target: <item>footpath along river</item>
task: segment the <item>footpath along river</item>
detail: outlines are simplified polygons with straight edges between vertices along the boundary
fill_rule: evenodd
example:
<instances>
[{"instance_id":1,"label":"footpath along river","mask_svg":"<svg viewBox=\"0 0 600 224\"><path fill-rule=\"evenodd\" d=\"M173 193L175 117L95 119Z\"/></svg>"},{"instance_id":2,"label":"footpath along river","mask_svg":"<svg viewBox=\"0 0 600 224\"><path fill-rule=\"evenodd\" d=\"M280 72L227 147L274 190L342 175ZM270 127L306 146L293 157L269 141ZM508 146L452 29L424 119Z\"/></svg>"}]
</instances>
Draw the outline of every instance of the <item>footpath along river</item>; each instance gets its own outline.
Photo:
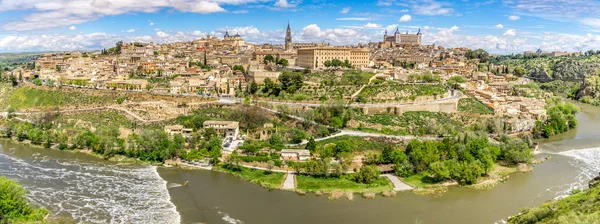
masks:
<instances>
[{"instance_id":1,"label":"footpath along river","mask_svg":"<svg viewBox=\"0 0 600 224\"><path fill-rule=\"evenodd\" d=\"M488 191L481 191L458 187L452 187L440 197L421 196L406 192L400 193L394 198L377 197L373 199L364 199L357 195L352 202L345 199L330 201L324 196L320 197L313 195L300 196L293 192L269 191L228 174L199 170L189 170L141 165L122 164L103 160L84 154L28 147L0 140L0 174L19 181L29 192L31 200L51 210L53 214L68 215L87 223L283 223L295 224L316 223L413 223L418 220L426 223L494 223L519 212L520 208L535 206L549 200L566 195L571 189L584 187L589 179L600 171L600 108L579 104L583 111L577 115L580 124L577 129L539 142L542 153L536 157L552 156L550 160L538 165L529 173L515 173L505 182ZM187 187L180 185L189 180Z\"/></svg>"}]
</instances>

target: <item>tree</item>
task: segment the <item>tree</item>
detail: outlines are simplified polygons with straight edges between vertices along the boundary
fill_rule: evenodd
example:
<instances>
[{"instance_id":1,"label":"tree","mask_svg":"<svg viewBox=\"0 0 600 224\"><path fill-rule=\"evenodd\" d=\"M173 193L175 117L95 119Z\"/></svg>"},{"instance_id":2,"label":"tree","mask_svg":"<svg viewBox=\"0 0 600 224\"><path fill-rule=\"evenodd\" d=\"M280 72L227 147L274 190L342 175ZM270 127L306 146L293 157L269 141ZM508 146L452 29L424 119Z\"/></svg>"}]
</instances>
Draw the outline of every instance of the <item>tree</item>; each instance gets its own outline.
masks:
<instances>
[{"instance_id":1,"label":"tree","mask_svg":"<svg viewBox=\"0 0 600 224\"><path fill-rule=\"evenodd\" d=\"M252 96L253 95L258 91L258 87L257 83L253 80L250 84L249 92Z\"/></svg>"},{"instance_id":2,"label":"tree","mask_svg":"<svg viewBox=\"0 0 600 224\"><path fill-rule=\"evenodd\" d=\"M115 45L116 52L117 54L121 54L122 46L123 45L123 41L118 41Z\"/></svg>"},{"instance_id":3,"label":"tree","mask_svg":"<svg viewBox=\"0 0 600 224\"><path fill-rule=\"evenodd\" d=\"M45 215L48 214L48 211L44 209L37 209L33 208L27 200L26 194L26 190L14 180L11 180L3 176L0 176L0 222L5 221L2 217L8 218L8 220L13 220L30 221L35 222L44 220Z\"/></svg>"},{"instance_id":4,"label":"tree","mask_svg":"<svg viewBox=\"0 0 600 224\"><path fill-rule=\"evenodd\" d=\"M305 148L306 149L310 151L310 152L314 152L316 148L316 142L314 137L312 136L311 136Z\"/></svg>"},{"instance_id":5,"label":"tree","mask_svg":"<svg viewBox=\"0 0 600 224\"><path fill-rule=\"evenodd\" d=\"M269 54L265 56L263 60L264 65L265 64L266 64L270 63L268 62L275 63L275 58L271 55Z\"/></svg>"},{"instance_id":6,"label":"tree","mask_svg":"<svg viewBox=\"0 0 600 224\"><path fill-rule=\"evenodd\" d=\"M330 121L330 125L334 127L335 128L341 128L343 127L343 123L341 119L342 118L336 117L332 117Z\"/></svg>"},{"instance_id":7,"label":"tree","mask_svg":"<svg viewBox=\"0 0 600 224\"><path fill-rule=\"evenodd\" d=\"M304 131L299 129L295 129L292 135L292 142L297 144L302 142L306 137L307 133Z\"/></svg>"},{"instance_id":8,"label":"tree","mask_svg":"<svg viewBox=\"0 0 600 224\"><path fill-rule=\"evenodd\" d=\"M270 136L269 143L271 147L272 148L279 151L283 149L284 145L281 137L279 134L275 133Z\"/></svg>"},{"instance_id":9,"label":"tree","mask_svg":"<svg viewBox=\"0 0 600 224\"><path fill-rule=\"evenodd\" d=\"M280 59L277 63L277 65L284 66L282 67L287 67L289 64L288 60L286 59Z\"/></svg>"},{"instance_id":10,"label":"tree","mask_svg":"<svg viewBox=\"0 0 600 224\"><path fill-rule=\"evenodd\" d=\"M264 86L262 90L263 93L268 93L274 88L275 84L270 78L265 78L264 81Z\"/></svg>"},{"instance_id":11,"label":"tree","mask_svg":"<svg viewBox=\"0 0 600 224\"><path fill-rule=\"evenodd\" d=\"M521 77L525 75L525 69L523 67L519 66L518 66L514 68L513 72L515 76Z\"/></svg>"},{"instance_id":12,"label":"tree","mask_svg":"<svg viewBox=\"0 0 600 224\"><path fill-rule=\"evenodd\" d=\"M280 74L278 78L281 84L281 89L287 93L293 94L297 92L303 85L303 77L301 73L294 73L286 71L285 71Z\"/></svg>"},{"instance_id":13,"label":"tree","mask_svg":"<svg viewBox=\"0 0 600 224\"><path fill-rule=\"evenodd\" d=\"M442 181L447 180L451 178L450 173L445 163L440 161L438 162L437 162L430 164L429 169L433 176L433 178L437 180L438 181Z\"/></svg>"},{"instance_id":14,"label":"tree","mask_svg":"<svg viewBox=\"0 0 600 224\"><path fill-rule=\"evenodd\" d=\"M352 153L353 149L349 142L345 140L341 140L343 141L338 141L336 144L335 150L334 152L336 157L341 158L343 154Z\"/></svg>"},{"instance_id":15,"label":"tree","mask_svg":"<svg viewBox=\"0 0 600 224\"><path fill-rule=\"evenodd\" d=\"M332 66L331 61L328 60L324 62L323 65L327 68L331 67Z\"/></svg>"},{"instance_id":16,"label":"tree","mask_svg":"<svg viewBox=\"0 0 600 224\"><path fill-rule=\"evenodd\" d=\"M362 166L359 171L359 172L356 173L354 177L355 181L359 183L370 184L374 182L379 178L380 172L375 166L371 165L365 165L367 166Z\"/></svg>"},{"instance_id":17,"label":"tree","mask_svg":"<svg viewBox=\"0 0 600 224\"><path fill-rule=\"evenodd\" d=\"M267 172L270 173L272 172L272 168L273 169L275 164L274 163L272 160L268 160L270 161L267 161Z\"/></svg>"},{"instance_id":18,"label":"tree","mask_svg":"<svg viewBox=\"0 0 600 224\"><path fill-rule=\"evenodd\" d=\"M240 72L245 73L245 70L243 66L241 65L234 65L233 68L234 71L242 71Z\"/></svg>"},{"instance_id":19,"label":"tree","mask_svg":"<svg viewBox=\"0 0 600 224\"><path fill-rule=\"evenodd\" d=\"M343 66L347 68L351 68L352 66L351 62L347 59L346 59L343 64Z\"/></svg>"}]
</instances>

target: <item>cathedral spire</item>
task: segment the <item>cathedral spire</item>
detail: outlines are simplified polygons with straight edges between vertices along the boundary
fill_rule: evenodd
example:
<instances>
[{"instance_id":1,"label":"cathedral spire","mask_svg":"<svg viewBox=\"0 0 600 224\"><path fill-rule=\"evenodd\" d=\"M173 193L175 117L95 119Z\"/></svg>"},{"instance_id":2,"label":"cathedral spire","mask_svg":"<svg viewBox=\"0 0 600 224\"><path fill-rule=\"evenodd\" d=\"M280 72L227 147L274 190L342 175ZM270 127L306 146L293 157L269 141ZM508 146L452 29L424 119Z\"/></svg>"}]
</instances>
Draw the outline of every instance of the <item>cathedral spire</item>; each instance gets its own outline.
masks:
<instances>
[{"instance_id":1,"label":"cathedral spire","mask_svg":"<svg viewBox=\"0 0 600 224\"><path fill-rule=\"evenodd\" d=\"M292 42L292 35L289 20L288 23L286 32L285 41L285 45L284 47L286 51L291 51L293 49Z\"/></svg>"}]
</instances>

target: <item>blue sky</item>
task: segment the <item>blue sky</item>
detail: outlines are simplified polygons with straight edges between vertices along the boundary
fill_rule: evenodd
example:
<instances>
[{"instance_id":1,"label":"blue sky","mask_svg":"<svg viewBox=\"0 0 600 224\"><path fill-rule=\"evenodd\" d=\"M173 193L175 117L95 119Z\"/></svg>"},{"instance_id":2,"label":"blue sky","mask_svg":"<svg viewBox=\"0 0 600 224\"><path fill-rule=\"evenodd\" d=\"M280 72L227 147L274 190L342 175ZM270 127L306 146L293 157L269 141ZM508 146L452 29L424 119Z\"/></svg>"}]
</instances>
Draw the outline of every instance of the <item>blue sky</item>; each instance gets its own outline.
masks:
<instances>
[{"instance_id":1,"label":"blue sky","mask_svg":"<svg viewBox=\"0 0 600 224\"><path fill-rule=\"evenodd\" d=\"M600 48L600 2L596 0L493 0L486 1L462 0L449 1L427 0L267 0L0 0L0 52L61 50L98 49L112 46L117 40L153 42L158 43L193 40L208 34L222 36L227 29L233 34L238 33L247 41L257 43L283 43L287 22L291 22L294 42L323 42L339 45L353 44L380 41L385 30L392 32L398 27L401 32L415 32L420 28L424 34L423 41L426 45L433 43L447 47L459 47L482 48L494 53L514 53L541 48L545 50L581 51Z\"/></svg>"}]
</instances>

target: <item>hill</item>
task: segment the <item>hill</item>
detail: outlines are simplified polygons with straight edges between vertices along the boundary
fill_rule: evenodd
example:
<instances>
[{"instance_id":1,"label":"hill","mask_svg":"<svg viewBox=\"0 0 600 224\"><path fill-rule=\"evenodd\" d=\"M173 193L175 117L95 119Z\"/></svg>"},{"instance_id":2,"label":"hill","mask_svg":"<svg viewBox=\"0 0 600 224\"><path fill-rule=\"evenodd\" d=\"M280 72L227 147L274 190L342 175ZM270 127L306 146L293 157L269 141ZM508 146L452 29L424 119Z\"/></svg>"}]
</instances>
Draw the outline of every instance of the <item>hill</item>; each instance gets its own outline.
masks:
<instances>
[{"instance_id":1,"label":"hill","mask_svg":"<svg viewBox=\"0 0 600 224\"><path fill-rule=\"evenodd\" d=\"M574 191L572 195L557 201L546 203L538 207L524 210L521 214L511 217L508 223L521 224L529 223L552 224L600 224L600 176L598 176L595 181L590 182L590 188L583 191L578 190Z\"/></svg>"}]
</instances>

